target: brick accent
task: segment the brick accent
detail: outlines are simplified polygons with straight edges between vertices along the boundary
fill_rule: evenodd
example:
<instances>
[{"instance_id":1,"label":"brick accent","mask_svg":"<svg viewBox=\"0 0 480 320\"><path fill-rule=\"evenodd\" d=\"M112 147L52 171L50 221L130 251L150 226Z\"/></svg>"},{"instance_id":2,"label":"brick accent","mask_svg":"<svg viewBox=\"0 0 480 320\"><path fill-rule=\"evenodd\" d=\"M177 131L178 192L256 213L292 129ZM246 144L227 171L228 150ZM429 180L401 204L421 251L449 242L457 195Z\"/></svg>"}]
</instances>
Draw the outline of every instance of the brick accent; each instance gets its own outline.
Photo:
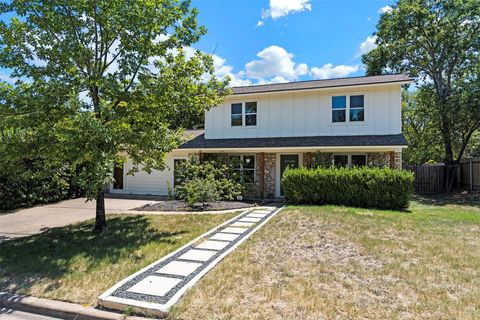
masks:
<instances>
[{"instance_id":1,"label":"brick accent","mask_svg":"<svg viewBox=\"0 0 480 320\"><path fill-rule=\"evenodd\" d=\"M375 153L367 153L367 166L383 167L387 167L391 166L391 161L390 152L379 152Z\"/></svg>"},{"instance_id":2,"label":"brick accent","mask_svg":"<svg viewBox=\"0 0 480 320\"><path fill-rule=\"evenodd\" d=\"M256 164L257 192L257 196L265 198L271 198L275 197L276 168L276 154L270 153L264 153L263 156L264 163L263 164L263 174L262 176L261 168L262 154L258 153L256 156ZM262 192L262 185L261 180L263 177L263 195Z\"/></svg>"},{"instance_id":3,"label":"brick accent","mask_svg":"<svg viewBox=\"0 0 480 320\"><path fill-rule=\"evenodd\" d=\"M265 156L265 183L264 181L265 194L264 194L266 198L271 198L275 197L275 193L276 173L276 154L272 153L266 153Z\"/></svg>"}]
</instances>

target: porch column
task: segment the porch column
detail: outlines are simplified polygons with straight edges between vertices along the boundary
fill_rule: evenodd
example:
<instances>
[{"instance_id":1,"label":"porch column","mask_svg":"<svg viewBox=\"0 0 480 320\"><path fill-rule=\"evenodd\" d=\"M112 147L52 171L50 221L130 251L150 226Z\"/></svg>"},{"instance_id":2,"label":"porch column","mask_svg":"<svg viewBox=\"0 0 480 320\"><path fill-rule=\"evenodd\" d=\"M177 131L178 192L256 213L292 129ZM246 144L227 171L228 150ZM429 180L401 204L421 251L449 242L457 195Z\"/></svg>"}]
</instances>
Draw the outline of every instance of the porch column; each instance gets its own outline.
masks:
<instances>
[{"instance_id":1,"label":"porch column","mask_svg":"<svg viewBox=\"0 0 480 320\"><path fill-rule=\"evenodd\" d=\"M261 154L260 152L259 163L259 169L260 173L259 186L259 193L262 198L266 197L265 196L265 154L263 151Z\"/></svg>"}]
</instances>

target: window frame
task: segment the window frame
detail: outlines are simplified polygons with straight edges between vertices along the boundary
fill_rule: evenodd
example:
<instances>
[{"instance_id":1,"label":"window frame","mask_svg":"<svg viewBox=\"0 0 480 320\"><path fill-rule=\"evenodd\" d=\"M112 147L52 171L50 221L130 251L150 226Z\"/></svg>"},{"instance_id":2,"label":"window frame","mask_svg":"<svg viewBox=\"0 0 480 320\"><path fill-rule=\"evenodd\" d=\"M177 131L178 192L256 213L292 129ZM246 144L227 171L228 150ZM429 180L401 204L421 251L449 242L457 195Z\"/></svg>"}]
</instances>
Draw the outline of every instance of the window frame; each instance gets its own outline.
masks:
<instances>
[{"instance_id":1,"label":"window frame","mask_svg":"<svg viewBox=\"0 0 480 320\"><path fill-rule=\"evenodd\" d=\"M353 167L352 162L352 156L364 156L365 158L365 166L368 166L368 161L367 154L365 153L334 153L332 157L332 162L334 166L335 164L335 156L346 156L348 157L347 166L348 168L352 168Z\"/></svg>"},{"instance_id":2,"label":"window frame","mask_svg":"<svg viewBox=\"0 0 480 320\"><path fill-rule=\"evenodd\" d=\"M229 121L230 125L228 126L232 129L239 128L245 129L246 128L256 128L258 125L258 116L259 100L245 100L241 101L231 101L229 104L229 109L230 117ZM232 111L232 105L234 105L235 104L241 104L242 106L241 120L242 124L237 126L232 125L232 116L235 115L239 115L237 114L233 114ZM254 113L246 113L246 104L249 103L253 103L251 102L256 103L256 112ZM246 121L247 115L255 115L255 125L247 125Z\"/></svg>"},{"instance_id":3,"label":"window frame","mask_svg":"<svg viewBox=\"0 0 480 320\"><path fill-rule=\"evenodd\" d=\"M343 125L348 123L355 124L367 124L366 117L366 110L367 92L352 92L350 93L344 93L334 94L330 95L330 100L329 104L330 108L330 125ZM350 108L350 96L363 96L364 101L363 106L364 117L363 121L350 121L350 110L358 110L363 108ZM346 108L341 108L333 109L333 97L338 97L341 96L346 96ZM333 110L345 110L345 121L339 122L333 122Z\"/></svg>"},{"instance_id":4,"label":"window frame","mask_svg":"<svg viewBox=\"0 0 480 320\"><path fill-rule=\"evenodd\" d=\"M248 171L253 171L253 174L254 180L250 183L255 184L257 181L257 168L256 155L254 154L228 154L228 161L229 165L231 163L230 158L233 157L240 157L240 168L234 168L232 169L240 172L240 176L243 177L243 173L245 170ZM244 168L244 157L253 157L253 160L254 164L253 168Z\"/></svg>"}]
</instances>

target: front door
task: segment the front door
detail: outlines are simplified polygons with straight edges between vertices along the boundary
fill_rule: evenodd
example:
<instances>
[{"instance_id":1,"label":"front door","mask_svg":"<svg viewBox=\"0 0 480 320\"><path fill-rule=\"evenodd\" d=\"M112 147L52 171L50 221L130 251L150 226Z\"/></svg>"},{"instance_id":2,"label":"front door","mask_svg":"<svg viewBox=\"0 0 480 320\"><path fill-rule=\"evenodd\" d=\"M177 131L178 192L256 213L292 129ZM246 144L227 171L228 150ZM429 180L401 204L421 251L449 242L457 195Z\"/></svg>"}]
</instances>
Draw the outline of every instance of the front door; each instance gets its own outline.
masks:
<instances>
[{"instance_id":1,"label":"front door","mask_svg":"<svg viewBox=\"0 0 480 320\"><path fill-rule=\"evenodd\" d=\"M113 189L119 189L119 190L123 189L123 171L124 173L123 163L120 165L115 165L114 169L113 178L114 176Z\"/></svg>"},{"instance_id":2,"label":"front door","mask_svg":"<svg viewBox=\"0 0 480 320\"><path fill-rule=\"evenodd\" d=\"M294 168L298 168L299 164L299 156L295 154L296 155L280 155L280 180L282 177L284 172L287 167ZM283 195L283 189L280 182L280 193L282 197Z\"/></svg>"}]
</instances>

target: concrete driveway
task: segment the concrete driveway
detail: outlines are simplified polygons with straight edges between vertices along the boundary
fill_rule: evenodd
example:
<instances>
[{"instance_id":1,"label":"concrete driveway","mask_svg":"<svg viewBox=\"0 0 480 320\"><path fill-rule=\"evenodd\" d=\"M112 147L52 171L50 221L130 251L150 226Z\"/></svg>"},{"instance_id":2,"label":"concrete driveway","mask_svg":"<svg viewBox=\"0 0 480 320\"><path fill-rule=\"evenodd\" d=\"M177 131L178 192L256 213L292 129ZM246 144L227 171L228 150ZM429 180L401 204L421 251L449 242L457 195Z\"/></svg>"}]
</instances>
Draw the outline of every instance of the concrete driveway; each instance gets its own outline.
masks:
<instances>
[{"instance_id":1,"label":"concrete driveway","mask_svg":"<svg viewBox=\"0 0 480 320\"><path fill-rule=\"evenodd\" d=\"M77 198L79 199L66 200L58 203L17 210L17 211L0 215L0 242L14 238L23 237L39 233L55 227L60 227L79 222L95 218L95 211L96 201L90 201L86 202L86 198ZM148 204L158 202L154 200L121 199L105 198L106 213L118 213Z\"/></svg>"}]
</instances>

